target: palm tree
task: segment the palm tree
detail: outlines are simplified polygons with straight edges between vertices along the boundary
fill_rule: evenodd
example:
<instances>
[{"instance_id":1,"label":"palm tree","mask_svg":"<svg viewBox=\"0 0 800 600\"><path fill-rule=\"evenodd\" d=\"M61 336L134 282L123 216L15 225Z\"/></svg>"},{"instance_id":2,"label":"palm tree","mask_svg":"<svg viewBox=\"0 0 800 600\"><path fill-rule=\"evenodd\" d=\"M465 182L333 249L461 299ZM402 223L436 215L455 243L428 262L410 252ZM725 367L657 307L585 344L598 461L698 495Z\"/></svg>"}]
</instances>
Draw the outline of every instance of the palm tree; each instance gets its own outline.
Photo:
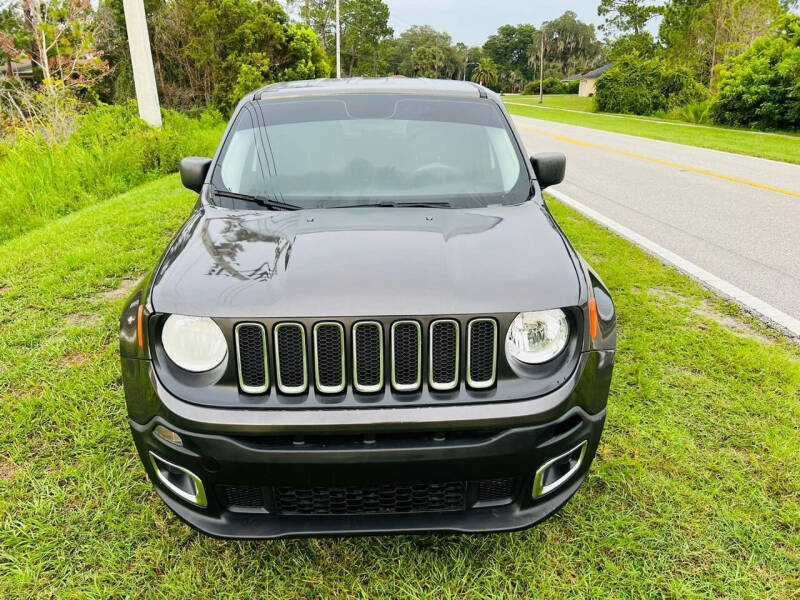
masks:
<instances>
[{"instance_id":1,"label":"palm tree","mask_svg":"<svg viewBox=\"0 0 800 600\"><path fill-rule=\"evenodd\" d=\"M471 78L472 81L484 86L490 87L498 84L498 73L497 68L494 62L491 58L482 58L473 71Z\"/></svg>"}]
</instances>

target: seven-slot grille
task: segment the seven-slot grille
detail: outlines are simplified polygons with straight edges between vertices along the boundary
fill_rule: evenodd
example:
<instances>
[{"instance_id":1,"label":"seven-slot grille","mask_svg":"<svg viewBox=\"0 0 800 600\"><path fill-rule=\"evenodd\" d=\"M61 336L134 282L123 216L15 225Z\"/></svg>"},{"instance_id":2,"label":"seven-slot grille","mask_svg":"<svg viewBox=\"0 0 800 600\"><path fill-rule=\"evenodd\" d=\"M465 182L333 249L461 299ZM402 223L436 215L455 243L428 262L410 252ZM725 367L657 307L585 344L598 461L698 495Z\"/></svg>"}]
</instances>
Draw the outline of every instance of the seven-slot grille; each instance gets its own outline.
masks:
<instances>
[{"instance_id":1,"label":"seven-slot grille","mask_svg":"<svg viewBox=\"0 0 800 600\"><path fill-rule=\"evenodd\" d=\"M456 319L440 319L432 321L425 332L419 320L396 320L386 326L388 342L385 348L384 325L377 321L360 321L353 324L350 333L350 349L346 345L347 331L343 324L333 321L316 322L308 333L303 324L294 322L277 323L272 329L272 352L274 356L274 377L278 391L284 394L302 394L307 391L310 375L318 392L325 394L343 393L350 381L356 392L366 394L382 392L387 378L396 392L417 392L425 379L432 390L442 392L457 389L464 375L469 387L481 389L490 387L495 384L498 340L497 322L490 318L476 318L466 323L466 343L463 352L466 364L465 373L461 369L461 325ZM265 393L269 386L269 352L266 329L259 323L239 323L235 335L240 387L244 393ZM428 345L423 378L423 343ZM306 338L310 332L312 353L310 358ZM348 363L353 369L348 373Z\"/></svg>"}]
</instances>

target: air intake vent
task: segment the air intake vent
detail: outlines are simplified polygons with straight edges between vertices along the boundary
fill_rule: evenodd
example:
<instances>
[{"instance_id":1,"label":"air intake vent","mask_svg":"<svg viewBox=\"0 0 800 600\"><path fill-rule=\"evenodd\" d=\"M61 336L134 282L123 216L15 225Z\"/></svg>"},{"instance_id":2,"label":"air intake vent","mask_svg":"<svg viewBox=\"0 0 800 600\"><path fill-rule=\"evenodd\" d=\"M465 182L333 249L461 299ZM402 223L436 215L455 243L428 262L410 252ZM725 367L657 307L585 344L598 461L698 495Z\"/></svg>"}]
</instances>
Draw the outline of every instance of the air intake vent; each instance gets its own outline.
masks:
<instances>
[{"instance_id":1,"label":"air intake vent","mask_svg":"<svg viewBox=\"0 0 800 600\"><path fill-rule=\"evenodd\" d=\"M277 387L284 394L296 394L305 392L308 386L307 359L305 335L305 331L302 325L298 323L279 323L274 330L275 342Z\"/></svg>"},{"instance_id":2,"label":"air intake vent","mask_svg":"<svg viewBox=\"0 0 800 600\"><path fill-rule=\"evenodd\" d=\"M239 384L242 391L249 394L258 394L266 392L268 388L267 349L265 328L261 325L256 323L243 323L236 326L235 331L238 366Z\"/></svg>"},{"instance_id":3,"label":"air intake vent","mask_svg":"<svg viewBox=\"0 0 800 600\"><path fill-rule=\"evenodd\" d=\"M464 482L449 482L401 485L388 485L368 487L325 487L303 488L282 487L276 488L276 498L279 511L283 514L316 515L333 514L380 514L458 511L465 510L465 490L466 486Z\"/></svg>"},{"instance_id":4,"label":"air intake vent","mask_svg":"<svg viewBox=\"0 0 800 600\"><path fill-rule=\"evenodd\" d=\"M341 393L345 388L345 362L344 331L341 324L333 322L321 322L314 325L314 342L315 376L317 389L323 393Z\"/></svg>"},{"instance_id":5,"label":"air intake vent","mask_svg":"<svg viewBox=\"0 0 800 600\"><path fill-rule=\"evenodd\" d=\"M397 321L392 324L392 385L398 391L414 391L419 388L421 381L421 327L417 321Z\"/></svg>"},{"instance_id":6,"label":"air intake vent","mask_svg":"<svg viewBox=\"0 0 800 600\"><path fill-rule=\"evenodd\" d=\"M381 324L377 322L359 322L353 325L353 377L355 388L360 393L374 393L382 390L384 386L383 363L384 348L383 343L383 330Z\"/></svg>"},{"instance_id":7,"label":"air intake vent","mask_svg":"<svg viewBox=\"0 0 800 600\"><path fill-rule=\"evenodd\" d=\"M491 387L495 381L496 358L497 352L497 326L494 319L475 319L469 322L467 333L468 340L467 369L467 382L470 387L481 389Z\"/></svg>"},{"instance_id":8,"label":"air intake vent","mask_svg":"<svg viewBox=\"0 0 800 600\"><path fill-rule=\"evenodd\" d=\"M439 320L433 322L430 327L430 346L429 357L430 365L429 374L430 384L433 389L442 391L454 389L458 384L459 378L459 331L458 322L454 320Z\"/></svg>"}]
</instances>

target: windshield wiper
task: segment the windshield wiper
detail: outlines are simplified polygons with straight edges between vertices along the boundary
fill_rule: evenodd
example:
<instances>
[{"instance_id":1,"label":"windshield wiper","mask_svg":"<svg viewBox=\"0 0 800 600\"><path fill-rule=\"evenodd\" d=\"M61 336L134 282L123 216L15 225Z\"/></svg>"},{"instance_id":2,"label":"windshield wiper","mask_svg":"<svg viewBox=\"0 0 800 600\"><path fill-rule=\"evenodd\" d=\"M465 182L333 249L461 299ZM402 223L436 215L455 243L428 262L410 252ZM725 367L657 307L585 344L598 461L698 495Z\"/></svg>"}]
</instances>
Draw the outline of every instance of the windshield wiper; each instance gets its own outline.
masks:
<instances>
[{"instance_id":1,"label":"windshield wiper","mask_svg":"<svg viewBox=\"0 0 800 600\"><path fill-rule=\"evenodd\" d=\"M230 198L254 203L272 210L300 210L302 207L295 205L274 200L259 196L245 194L241 194L233 192L215 189L214 194L221 197Z\"/></svg>"},{"instance_id":2,"label":"windshield wiper","mask_svg":"<svg viewBox=\"0 0 800 600\"><path fill-rule=\"evenodd\" d=\"M445 201L433 201L429 202L421 201L398 202L390 201L379 201L381 202L369 203L364 203L345 205L326 206L326 208L348 208L371 207L405 207L428 208L451 207L452 203Z\"/></svg>"}]
</instances>

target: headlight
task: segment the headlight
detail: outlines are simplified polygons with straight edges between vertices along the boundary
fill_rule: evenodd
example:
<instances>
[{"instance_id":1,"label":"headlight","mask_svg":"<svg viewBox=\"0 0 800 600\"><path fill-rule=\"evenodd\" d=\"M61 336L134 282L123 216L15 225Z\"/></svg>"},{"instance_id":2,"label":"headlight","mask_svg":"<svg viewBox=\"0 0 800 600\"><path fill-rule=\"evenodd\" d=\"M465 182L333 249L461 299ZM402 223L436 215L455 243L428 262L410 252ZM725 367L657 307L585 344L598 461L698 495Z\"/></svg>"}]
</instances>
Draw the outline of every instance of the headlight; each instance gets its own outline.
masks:
<instances>
[{"instance_id":1,"label":"headlight","mask_svg":"<svg viewBox=\"0 0 800 600\"><path fill-rule=\"evenodd\" d=\"M520 313L514 320L509 328L505 346L506 354L511 356L525 363L534 364L544 363L558 355L566 345L569 334L569 327L565 313L559 309L545 311Z\"/></svg>"},{"instance_id":2,"label":"headlight","mask_svg":"<svg viewBox=\"0 0 800 600\"><path fill-rule=\"evenodd\" d=\"M227 344L223 333L212 319L205 317L186 316L174 314L168 317L162 329L161 340L165 352L174 363L183 369L194 372L201 372L208 371L220 364L225 358L227 354Z\"/></svg>"}]
</instances>

